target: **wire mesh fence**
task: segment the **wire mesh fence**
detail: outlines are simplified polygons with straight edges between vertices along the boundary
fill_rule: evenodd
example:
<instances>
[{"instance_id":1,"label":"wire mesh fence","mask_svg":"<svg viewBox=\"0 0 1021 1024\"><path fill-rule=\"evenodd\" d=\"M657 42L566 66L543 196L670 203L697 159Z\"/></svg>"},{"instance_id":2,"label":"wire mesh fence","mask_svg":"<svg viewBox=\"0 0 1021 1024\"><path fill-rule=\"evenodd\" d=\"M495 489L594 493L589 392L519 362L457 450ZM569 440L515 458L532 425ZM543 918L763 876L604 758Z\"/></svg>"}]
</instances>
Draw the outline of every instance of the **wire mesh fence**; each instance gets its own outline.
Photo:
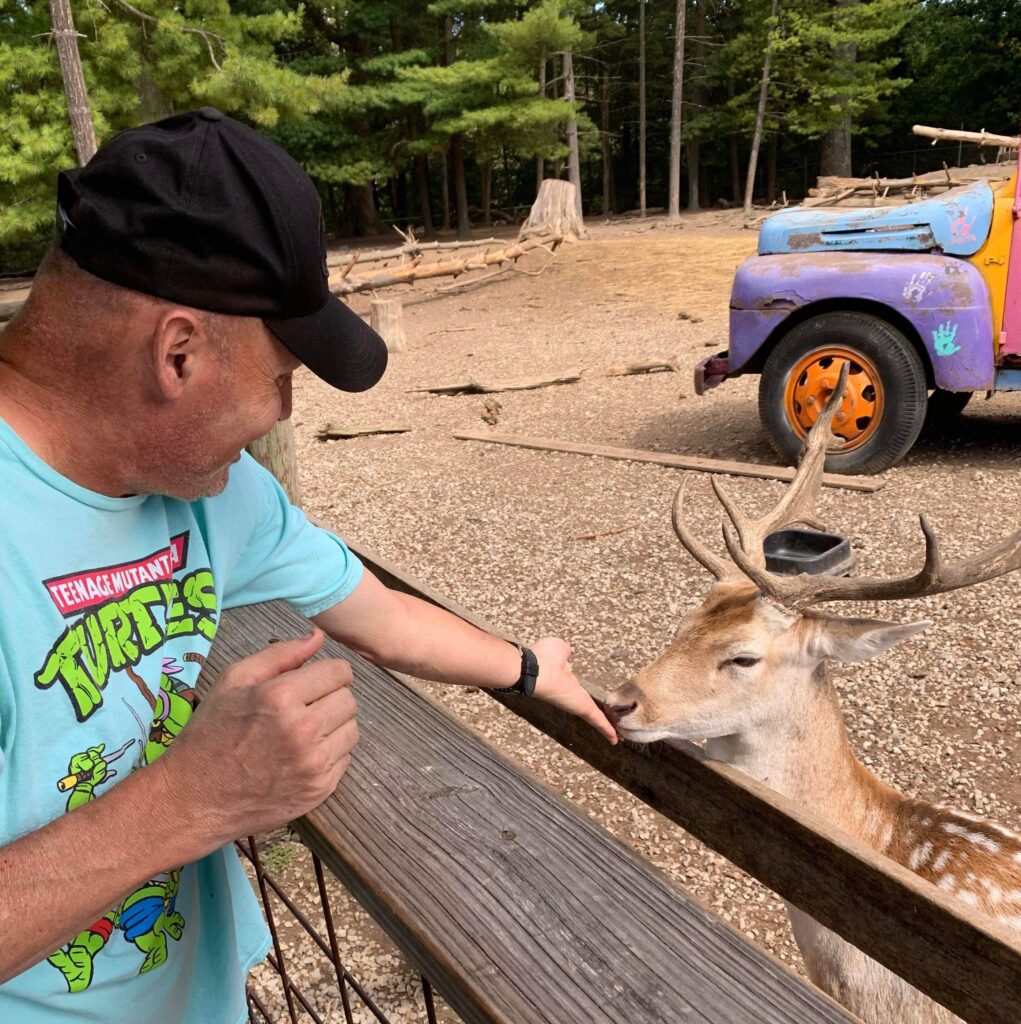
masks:
<instances>
[{"instance_id":1,"label":"wire mesh fence","mask_svg":"<svg viewBox=\"0 0 1021 1024\"><path fill-rule=\"evenodd\" d=\"M340 940L352 933L343 920L352 916L353 899L343 891L338 898L343 904L339 915L336 909L339 883L325 870L318 856L301 845L289 844L294 859L280 873L268 869L255 836L236 843L260 895L273 946L265 962L254 970L246 991L250 1024L394 1024L455 1024L459 1019L435 997L429 980L413 973L394 950L377 955L392 968L386 977L374 971L371 978L357 976ZM356 916L367 921L367 916L361 911ZM382 936L367 941L378 944Z\"/></svg>"}]
</instances>

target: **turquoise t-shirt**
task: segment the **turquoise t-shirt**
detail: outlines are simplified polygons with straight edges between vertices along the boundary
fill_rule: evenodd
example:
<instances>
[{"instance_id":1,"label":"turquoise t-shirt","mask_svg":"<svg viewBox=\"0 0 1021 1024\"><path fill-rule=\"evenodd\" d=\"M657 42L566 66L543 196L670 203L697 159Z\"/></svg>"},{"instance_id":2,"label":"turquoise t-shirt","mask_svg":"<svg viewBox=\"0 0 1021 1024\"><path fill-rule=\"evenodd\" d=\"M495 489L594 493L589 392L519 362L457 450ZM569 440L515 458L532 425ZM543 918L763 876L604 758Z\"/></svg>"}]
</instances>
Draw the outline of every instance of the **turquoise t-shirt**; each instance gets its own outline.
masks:
<instances>
[{"instance_id":1,"label":"turquoise t-shirt","mask_svg":"<svg viewBox=\"0 0 1021 1024\"><path fill-rule=\"evenodd\" d=\"M194 685L224 609L281 597L308 617L348 597L361 578L362 566L339 539L313 526L289 502L274 478L246 455L233 468L223 494L191 503L158 496L106 497L81 487L52 470L0 420L0 846L103 794L137 767L158 758L184 726L194 704ZM259 906L233 847L227 846L199 861L148 880L47 959L0 986L0 1023L11 1024L78 1024L122 1019L129 1006L131 1019L169 1024L233 1024L245 1018L244 983L249 968L265 956L270 942ZM73 881L76 864L67 864L67 877Z\"/></svg>"}]
</instances>

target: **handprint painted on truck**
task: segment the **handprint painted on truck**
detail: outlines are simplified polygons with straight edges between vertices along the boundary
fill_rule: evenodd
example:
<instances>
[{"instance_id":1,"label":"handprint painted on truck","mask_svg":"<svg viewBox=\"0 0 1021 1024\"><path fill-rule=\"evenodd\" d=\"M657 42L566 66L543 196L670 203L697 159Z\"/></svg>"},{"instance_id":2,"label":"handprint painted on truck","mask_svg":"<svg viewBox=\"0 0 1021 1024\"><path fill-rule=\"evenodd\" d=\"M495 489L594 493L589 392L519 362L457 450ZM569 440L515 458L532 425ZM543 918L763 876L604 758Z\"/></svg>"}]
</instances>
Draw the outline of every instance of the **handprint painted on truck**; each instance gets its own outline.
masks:
<instances>
[{"instance_id":1,"label":"handprint painted on truck","mask_svg":"<svg viewBox=\"0 0 1021 1024\"><path fill-rule=\"evenodd\" d=\"M942 357L950 356L961 350L961 346L955 344L958 328L957 324L947 321L932 331L932 336L936 354Z\"/></svg>"}]
</instances>

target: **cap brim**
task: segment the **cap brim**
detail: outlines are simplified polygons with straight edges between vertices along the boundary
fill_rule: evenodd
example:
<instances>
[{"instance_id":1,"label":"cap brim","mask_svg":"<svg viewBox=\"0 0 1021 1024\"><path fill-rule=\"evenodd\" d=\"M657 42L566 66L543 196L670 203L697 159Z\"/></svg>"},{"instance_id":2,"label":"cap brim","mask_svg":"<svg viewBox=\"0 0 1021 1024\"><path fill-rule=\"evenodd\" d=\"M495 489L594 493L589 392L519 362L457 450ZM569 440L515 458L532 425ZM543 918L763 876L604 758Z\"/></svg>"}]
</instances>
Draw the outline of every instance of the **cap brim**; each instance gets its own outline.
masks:
<instances>
[{"instance_id":1,"label":"cap brim","mask_svg":"<svg viewBox=\"0 0 1021 1024\"><path fill-rule=\"evenodd\" d=\"M263 318L267 327L305 366L332 386L348 392L362 392L372 387L383 377L387 364L387 349L383 339L343 302L331 295L323 307L314 314L293 318Z\"/></svg>"}]
</instances>

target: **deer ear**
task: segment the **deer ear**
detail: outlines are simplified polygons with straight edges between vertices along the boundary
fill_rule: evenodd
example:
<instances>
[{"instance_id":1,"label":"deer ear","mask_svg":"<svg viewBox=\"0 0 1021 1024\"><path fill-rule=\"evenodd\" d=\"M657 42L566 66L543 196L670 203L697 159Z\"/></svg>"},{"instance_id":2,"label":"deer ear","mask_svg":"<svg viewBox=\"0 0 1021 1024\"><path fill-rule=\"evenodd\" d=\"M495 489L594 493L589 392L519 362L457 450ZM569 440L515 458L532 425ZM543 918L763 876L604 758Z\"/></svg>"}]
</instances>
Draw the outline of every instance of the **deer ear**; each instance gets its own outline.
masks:
<instances>
[{"instance_id":1,"label":"deer ear","mask_svg":"<svg viewBox=\"0 0 1021 1024\"><path fill-rule=\"evenodd\" d=\"M830 658L844 662L860 662L884 653L906 640L922 632L933 624L931 619L902 624L871 620L826 617L808 620L811 630L807 645L810 655L819 658Z\"/></svg>"}]
</instances>

